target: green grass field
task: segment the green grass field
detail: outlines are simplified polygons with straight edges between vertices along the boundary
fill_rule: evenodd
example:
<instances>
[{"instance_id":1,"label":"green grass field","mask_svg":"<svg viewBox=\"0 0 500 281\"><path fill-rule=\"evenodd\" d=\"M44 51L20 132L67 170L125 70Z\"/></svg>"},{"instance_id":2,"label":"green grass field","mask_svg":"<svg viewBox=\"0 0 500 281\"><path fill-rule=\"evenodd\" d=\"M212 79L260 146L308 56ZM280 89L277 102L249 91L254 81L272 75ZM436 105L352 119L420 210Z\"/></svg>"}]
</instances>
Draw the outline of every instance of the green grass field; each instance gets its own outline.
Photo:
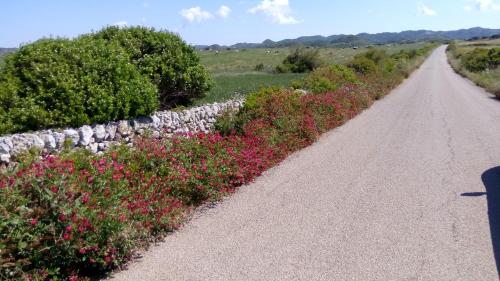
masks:
<instances>
[{"instance_id":1,"label":"green grass field","mask_svg":"<svg viewBox=\"0 0 500 281\"><path fill-rule=\"evenodd\" d=\"M484 88L488 91L500 97L500 66L493 70L488 70L481 72L473 72L469 71L462 66L461 60L449 52L448 53L448 58L450 63L455 70L456 71L463 76L468 78L479 86ZM468 42L456 42L457 49L455 53L456 55L460 55L471 51L476 48L500 48L500 39L493 40L483 40Z\"/></svg>"},{"instance_id":2,"label":"green grass field","mask_svg":"<svg viewBox=\"0 0 500 281\"><path fill-rule=\"evenodd\" d=\"M290 49L286 48L278 48L274 49L250 49L243 51L237 50L225 51L221 51L217 54L214 52L205 51L199 52L202 64L206 66L210 72L214 74L227 73L241 73L254 71L256 65L261 64L265 65L263 71L268 72L274 70L276 66L280 64L290 52ZM351 49L336 49L332 48L326 49L324 48L319 50L320 56L322 61L327 64L346 62L357 53L361 52L362 49L355 50Z\"/></svg>"},{"instance_id":3,"label":"green grass field","mask_svg":"<svg viewBox=\"0 0 500 281\"><path fill-rule=\"evenodd\" d=\"M303 78L306 74L295 74L293 73L279 74L252 72L247 73L216 75L213 77L215 84L214 88L203 98L195 101L194 105L199 105L221 101L239 97L258 90L263 87L277 86L280 87L286 87L290 85L292 81Z\"/></svg>"},{"instance_id":4,"label":"green grass field","mask_svg":"<svg viewBox=\"0 0 500 281\"><path fill-rule=\"evenodd\" d=\"M486 48L499 48L500 46L500 39L495 39L493 40L482 40L467 42L462 42L458 45L464 49L462 50L469 51L477 47Z\"/></svg>"},{"instance_id":5,"label":"green grass field","mask_svg":"<svg viewBox=\"0 0 500 281\"><path fill-rule=\"evenodd\" d=\"M241 73L254 71L257 64L264 64L264 71L272 71L275 67L281 63L290 52L290 48L275 48L271 49L265 48L260 49L234 50L224 50L217 53L214 51L199 51L198 53L201 59L201 63L207 67L212 74L233 73ZM353 57L357 54L368 51L370 48L364 47L359 49L345 48L319 48L320 57L324 64L339 64L348 62ZM390 54L398 52L404 49L412 49L424 46L427 43L415 43L411 44L398 44L386 46L381 46L375 47L386 50Z\"/></svg>"},{"instance_id":6,"label":"green grass field","mask_svg":"<svg viewBox=\"0 0 500 281\"><path fill-rule=\"evenodd\" d=\"M264 48L260 49L232 50L224 50L217 53L214 51L198 51L202 64L208 69L215 81L215 86L204 98L196 101L195 105L207 103L223 101L238 96L243 96L256 91L263 87L272 86L280 86L285 87L289 86L292 81L303 78L306 74L278 74L273 72L276 66L280 64L290 52L289 48ZM366 47L357 49L347 48L320 48L319 51L321 61L324 65L339 64L347 63L357 54L365 52L370 49ZM412 49L421 47L428 43L414 43L412 44L401 44L378 46L376 48L384 49L390 54L398 52L404 49ZM256 71L255 68L259 63L265 66L261 71Z\"/></svg>"}]
</instances>

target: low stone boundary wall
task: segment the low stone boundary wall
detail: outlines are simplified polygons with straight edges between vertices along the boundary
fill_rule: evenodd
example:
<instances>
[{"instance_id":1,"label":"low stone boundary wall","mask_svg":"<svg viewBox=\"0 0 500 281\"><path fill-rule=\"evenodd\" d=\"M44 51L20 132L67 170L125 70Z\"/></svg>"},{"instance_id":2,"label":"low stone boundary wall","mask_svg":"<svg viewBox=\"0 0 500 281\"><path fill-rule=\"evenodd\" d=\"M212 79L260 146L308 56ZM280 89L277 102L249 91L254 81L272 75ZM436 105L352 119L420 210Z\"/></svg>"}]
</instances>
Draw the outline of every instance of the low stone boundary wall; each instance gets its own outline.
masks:
<instances>
[{"instance_id":1,"label":"low stone boundary wall","mask_svg":"<svg viewBox=\"0 0 500 281\"><path fill-rule=\"evenodd\" d=\"M0 163L9 163L14 155L32 148L37 148L47 153L57 152L62 150L67 140L71 140L72 147L79 147L86 148L96 153L106 150L115 144L132 144L135 136L140 135L146 131L150 132L153 136L160 136L160 134L165 134L207 132L212 131L217 116L221 115L226 109L235 110L239 110L243 104L243 100L231 100L223 103L215 103L192 108L178 112L174 111L159 111L148 117L142 117L132 120L127 120L112 122L90 126L86 125L79 128L69 128L57 130L43 130L30 133L25 133L2 136L0 138Z\"/></svg>"}]
</instances>

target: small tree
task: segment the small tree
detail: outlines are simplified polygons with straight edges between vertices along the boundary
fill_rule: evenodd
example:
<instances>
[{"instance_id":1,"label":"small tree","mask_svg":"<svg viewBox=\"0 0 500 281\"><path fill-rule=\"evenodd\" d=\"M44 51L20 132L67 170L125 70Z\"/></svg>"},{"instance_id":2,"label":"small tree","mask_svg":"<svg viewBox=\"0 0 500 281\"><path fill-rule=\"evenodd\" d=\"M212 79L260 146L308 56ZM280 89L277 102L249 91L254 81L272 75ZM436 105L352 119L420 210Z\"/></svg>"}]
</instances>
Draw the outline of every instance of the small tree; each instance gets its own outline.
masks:
<instances>
[{"instance_id":1,"label":"small tree","mask_svg":"<svg viewBox=\"0 0 500 281\"><path fill-rule=\"evenodd\" d=\"M289 71L289 72L298 73L310 72L320 66L319 51L316 49L308 49L304 47L297 47L292 49L289 55L284 59L283 63L283 67Z\"/></svg>"}]
</instances>

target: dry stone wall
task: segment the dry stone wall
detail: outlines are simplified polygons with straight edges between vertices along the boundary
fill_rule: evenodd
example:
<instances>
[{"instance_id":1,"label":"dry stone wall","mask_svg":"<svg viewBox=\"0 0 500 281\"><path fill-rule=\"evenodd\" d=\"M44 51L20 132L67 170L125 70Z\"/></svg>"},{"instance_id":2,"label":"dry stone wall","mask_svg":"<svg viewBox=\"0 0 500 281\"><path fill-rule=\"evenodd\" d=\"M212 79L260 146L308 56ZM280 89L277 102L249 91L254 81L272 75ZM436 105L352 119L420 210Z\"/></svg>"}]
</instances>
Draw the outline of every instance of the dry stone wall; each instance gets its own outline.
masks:
<instances>
[{"instance_id":1,"label":"dry stone wall","mask_svg":"<svg viewBox=\"0 0 500 281\"><path fill-rule=\"evenodd\" d=\"M88 149L95 153L102 152L114 145L119 144L133 145L134 138L139 135L149 131L153 136L168 135L172 135L176 133L187 133L208 132L212 130L217 117L226 110L239 110L243 105L243 100L232 100L222 103L217 103L196 107L178 112L174 111L159 111L148 117L142 117L132 120L126 120L91 126L86 125L79 128L70 128L58 130L44 130L31 133L25 133L2 136L0 138L0 163L8 164L13 156L21 152L34 148L39 149L46 153L53 153L62 150L68 142L74 147L80 147Z\"/></svg>"}]
</instances>

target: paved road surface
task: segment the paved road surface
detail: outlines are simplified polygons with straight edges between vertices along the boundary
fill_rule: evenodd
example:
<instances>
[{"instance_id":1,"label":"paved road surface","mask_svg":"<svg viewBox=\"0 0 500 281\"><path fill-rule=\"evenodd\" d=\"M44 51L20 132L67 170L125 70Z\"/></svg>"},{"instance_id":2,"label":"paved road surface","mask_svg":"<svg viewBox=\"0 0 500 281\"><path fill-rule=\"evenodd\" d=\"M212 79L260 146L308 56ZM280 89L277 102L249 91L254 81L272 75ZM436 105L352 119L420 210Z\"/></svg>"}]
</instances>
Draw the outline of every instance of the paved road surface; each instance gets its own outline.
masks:
<instances>
[{"instance_id":1,"label":"paved road surface","mask_svg":"<svg viewBox=\"0 0 500 281\"><path fill-rule=\"evenodd\" d=\"M201 214L181 230L168 237L165 242L147 252L141 261L133 263L128 270L115 274L115 280L430 280L498 280L494 251L500 252L500 106L500 102L454 73L447 63L444 47L439 47L422 67L390 95L347 124L325 135L314 145L296 154L218 206Z\"/></svg>"}]
</instances>

